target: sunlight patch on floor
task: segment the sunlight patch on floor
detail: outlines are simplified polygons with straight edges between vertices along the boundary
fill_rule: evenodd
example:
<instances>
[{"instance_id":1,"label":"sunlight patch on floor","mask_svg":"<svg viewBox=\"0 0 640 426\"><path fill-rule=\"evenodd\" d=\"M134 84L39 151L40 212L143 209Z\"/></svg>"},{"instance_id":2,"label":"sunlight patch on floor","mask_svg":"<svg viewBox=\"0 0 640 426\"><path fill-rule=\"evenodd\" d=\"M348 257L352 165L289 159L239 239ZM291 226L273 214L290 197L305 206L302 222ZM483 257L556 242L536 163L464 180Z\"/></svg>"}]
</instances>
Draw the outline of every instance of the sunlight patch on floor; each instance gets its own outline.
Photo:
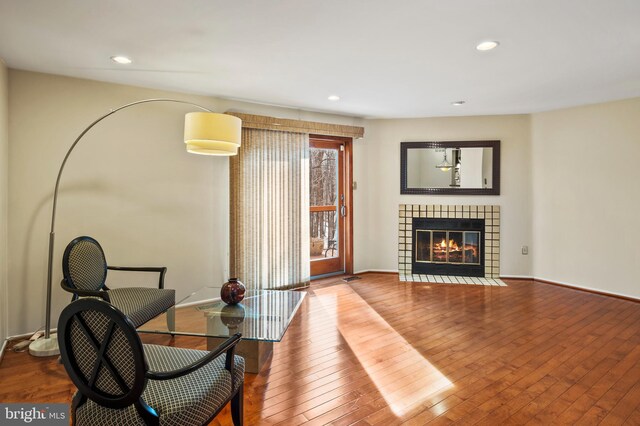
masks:
<instances>
[{"instance_id":1,"label":"sunlight patch on floor","mask_svg":"<svg viewBox=\"0 0 640 426\"><path fill-rule=\"evenodd\" d=\"M325 310L336 319L337 328L395 415L399 417L405 416L415 407L436 393L454 386L446 377L417 351L399 334L364 300L349 286L345 284L313 290Z\"/></svg>"}]
</instances>

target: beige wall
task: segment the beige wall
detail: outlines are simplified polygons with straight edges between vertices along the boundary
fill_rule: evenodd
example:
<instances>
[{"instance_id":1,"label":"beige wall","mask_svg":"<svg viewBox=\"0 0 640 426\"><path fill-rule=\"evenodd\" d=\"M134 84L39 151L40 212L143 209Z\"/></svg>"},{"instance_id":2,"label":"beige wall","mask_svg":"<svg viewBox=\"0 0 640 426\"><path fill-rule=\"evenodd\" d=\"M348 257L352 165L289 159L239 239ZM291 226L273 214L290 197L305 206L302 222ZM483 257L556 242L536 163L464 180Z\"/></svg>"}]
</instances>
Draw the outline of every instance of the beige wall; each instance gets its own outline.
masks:
<instances>
[{"instance_id":1,"label":"beige wall","mask_svg":"<svg viewBox=\"0 0 640 426\"><path fill-rule=\"evenodd\" d=\"M613 254L595 248L609 242L604 231L614 223L631 223L640 203L632 186L640 177L632 162L640 157L639 99L532 115L369 120L204 97L22 71L10 70L7 96L7 69L0 65L0 172L0 233L8 226L3 201L8 195L9 234L0 247L0 270L8 271L8 309L1 308L0 322L6 317L9 336L35 330L43 325L47 243L53 185L59 164L72 141L87 124L111 108L140 99L164 96L192 101L219 112L234 111L316 121L366 126L365 139L354 143L354 176L358 186L354 193L354 270L397 270L397 214L398 204L500 204L502 217L501 275L538 277L616 293L640 296L631 279L638 274L638 231L617 233L625 247ZM177 288L179 297L207 283L220 283L227 277L228 217L228 159L187 155L182 144L182 114L192 108L175 104L153 104L131 108L99 124L74 151L63 176L56 231L53 322L70 297L59 288L61 255L66 245L76 235L93 234L104 246L110 264L158 264L168 266L167 286ZM495 139L502 140L502 190L500 196L401 196L399 190L399 145L401 141L468 140ZM577 248L563 266L557 251L542 250L552 244L560 229L561 240L576 242ZM597 212L606 219L597 238L588 219ZM614 267L600 268L593 256L608 261ZM531 245L531 256L521 256L521 245ZM11 117L7 133L7 97ZM6 245L12 247L7 267ZM621 162L608 168L609 158ZM10 151L6 134L11 133ZM3 276L0 272L0 297Z\"/></svg>"},{"instance_id":2,"label":"beige wall","mask_svg":"<svg viewBox=\"0 0 640 426\"><path fill-rule=\"evenodd\" d=\"M186 153L182 142L183 114L193 108L177 104L149 104L124 110L100 123L80 143L71 156L63 175L57 213L52 325L70 298L60 287L62 254L68 242L78 235L92 235L100 241L106 253L108 262L115 265L164 265L168 267L167 287L176 288L179 298L206 284L220 284L227 278L228 234L228 159L221 157L205 157ZM61 161L69 146L85 126L110 109L139 99L167 97L191 101L220 112L230 110L344 124L362 124L352 118L258 105L15 70L9 71L10 128L9 241L11 248L9 274L9 335L31 332L44 325L44 309L47 247L54 182Z\"/></svg>"},{"instance_id":3,"label":"beige wall","mask_svg":"<svg viewBox=\"0 0 640 426\"><path fill-rule=\"evenodd\" d=\"M359 177L358 190L369 194L355 213L355 222L366 224L366 229L356 227L355 244L357 254L360 249L368 252L357 267L364 269L375 269L397 271L398 213L398 204L496 204L501 206L501 274L513 276L531 276L531 257L521 255L521 246L530 244L531 202L530 179L530 120L528 115L512 115L508 116L488 116L406 119L368 120L364 143L365 155L358 153L357 162L367 162L367 171ZM500 196L460 196L400 195L400 141L501 140L501 159L502 175Z\"/></svg>"},{"instance_id":4,"label":"beige wall","mask_svg":"<svg viewBox=\"0 0 640 426\"><path fill-rule=\"evenodd\" d=\"M640 230L638 223L640 208L640 166L640 98L535 114L532 117L533 205L533 272L536 277L592 289L640 298Z\"/></svg>"},{"instance_id":5,"label":"beige wall","mask_svg":"<svg viewBox=\"0 0 640 426\"><path fill-rule=\"evenodd\" d=\"M6 289L7 281L7 237L8 215L7 209L8 193L8 157L9 137L8 83L8 70L1 58L0 61L0 348L7 336L7 331L8 309Z\"/></svg>"}]
</instances>

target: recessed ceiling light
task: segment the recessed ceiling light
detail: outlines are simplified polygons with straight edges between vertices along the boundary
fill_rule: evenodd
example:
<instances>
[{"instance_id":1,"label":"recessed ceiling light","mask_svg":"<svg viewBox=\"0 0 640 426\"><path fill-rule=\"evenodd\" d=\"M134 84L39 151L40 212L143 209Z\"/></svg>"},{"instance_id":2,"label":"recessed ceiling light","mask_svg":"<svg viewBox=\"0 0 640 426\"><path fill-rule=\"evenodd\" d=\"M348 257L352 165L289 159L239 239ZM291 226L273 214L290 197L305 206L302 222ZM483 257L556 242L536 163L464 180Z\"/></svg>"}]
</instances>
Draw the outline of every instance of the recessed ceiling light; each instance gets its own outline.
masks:
<instances>
[{"instance_id":1,"label":"recessed ceiling light","mask_svg":"<svg viewBox=\"0 0 640 426\"><path fill-rule=\"evenodd\" d=\"M340 99L340 97L336 95L330 95L329 97L328 95L328 100L333 101L339 101Z\"/></svg>"},{"instance_id":2,"label":"recessed ceiling light","mask_svg":"<svg viewBox=\"0 0 640 426\"><path fill-rule=\"evenodd\" d=\"M477 50L482 51L487 51L491 50L495 48L499 45L499 42L495 41L486 41L479 43L476 47Z\"/></svg>"},{"instance_id":3,"label":"recessed ceiling light","mask_svg":"<svg viewBox=\"0 0 640 426\"><path fill-rule=\"evenodd\" d=\"M111 60L119 64L131 64L132 62L133 61L129 58L124 56L113 56L112 55Z\"/></svg>"},{"instance_id":4,"label":"recessed ceiling light","mask_svg":"<svg viewBox=\"0 0 640 426\"><path fill-rule=\"evenodd\" d=\"M466 103L466 101L462 100L458 101L451 102L451 105L458 106L460 106Z\"/></svg>"}]
</instances>

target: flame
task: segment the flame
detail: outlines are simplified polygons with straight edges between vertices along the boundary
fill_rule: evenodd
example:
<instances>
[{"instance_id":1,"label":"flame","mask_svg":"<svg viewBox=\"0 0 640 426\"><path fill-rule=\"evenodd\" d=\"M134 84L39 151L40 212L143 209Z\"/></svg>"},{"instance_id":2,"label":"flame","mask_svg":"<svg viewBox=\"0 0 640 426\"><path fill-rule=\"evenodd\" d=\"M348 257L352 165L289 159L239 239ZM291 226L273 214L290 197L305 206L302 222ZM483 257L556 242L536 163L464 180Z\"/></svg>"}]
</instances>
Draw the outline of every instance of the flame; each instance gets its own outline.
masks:
<instances>
[{"instance_id":1,"label":"flame","mask_svg":"<svg viewBox=\"0 0 640 426\"><path fill-rule=\"evenodd\" d=\"M439 243L434 241L433 253L437 261L441 261L444 260L447 252L451 255L460 256L461 254L466 257L465 263L474 262L478 262L477 258L479 254L478 246L471 244L462 244L458 245L454 239L445 240L447 238L443 238ZM454 258L458 260L458 257Z\"/></svg>"},{"instance_id":2,"label":"flame","mask_svg":"<svg viewBox=\"0 0 640 426\"><path fill-rule=\"evenodd\" d=\"M456 242L452 239L450 239L448 243L449 252L450 251L458 251L459 247ZM442 239L442 240L439 245L442 250L445 250L447 247L447 243L445 239Z\"/></svg>"}]
</instances>

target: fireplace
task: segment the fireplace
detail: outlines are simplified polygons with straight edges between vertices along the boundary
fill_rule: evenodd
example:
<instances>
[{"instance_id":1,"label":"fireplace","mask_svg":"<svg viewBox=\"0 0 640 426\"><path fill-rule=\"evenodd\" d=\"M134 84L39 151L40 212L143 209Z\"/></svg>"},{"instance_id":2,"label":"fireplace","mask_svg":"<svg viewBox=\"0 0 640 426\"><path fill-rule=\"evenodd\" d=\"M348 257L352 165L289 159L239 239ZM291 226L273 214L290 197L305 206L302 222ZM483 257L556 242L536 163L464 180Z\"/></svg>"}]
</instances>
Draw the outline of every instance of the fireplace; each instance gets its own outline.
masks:
<instances>
[{"instance_id":1,"label":"fireplace","mask_svg":"<svg viewBox=\"0 0 640 426\"><path fill-rule=\"evenodd\" d=\"M482 246L484 241L485 219L464 219L448 218L444 219L428 218L413 218L412 223L413 233L412 274L421 274L471 276L484 277L484 249Z\"/></svg>"},{"instance_id":2,"label":"fireplace","mask_svg":"<svg viewBox=\"0 0 640 426\"><path fill-rule=\"evenodd\" d=\"M498 279L500 272L500 206L494 205L422 205L400 204L399 209L398 269L401 281L425 281L433 282L440 277L445 277L444 282L452 281L469 283L484 279ZM439 222L427 222L428 226L418 222L414 225L414 220L438 220ZM456 267L459 272L441 272L445 268ZM440 220L462 220L458 225ZM421 272L426 268L436 268L434 272ZM479 255L479 260L474 257L474 248ZM479 231L479 240L475 241ZM466 281L460 277L469 277ZM423 232L417 233L420 228Z\"/></svg>"}]
</instances>

